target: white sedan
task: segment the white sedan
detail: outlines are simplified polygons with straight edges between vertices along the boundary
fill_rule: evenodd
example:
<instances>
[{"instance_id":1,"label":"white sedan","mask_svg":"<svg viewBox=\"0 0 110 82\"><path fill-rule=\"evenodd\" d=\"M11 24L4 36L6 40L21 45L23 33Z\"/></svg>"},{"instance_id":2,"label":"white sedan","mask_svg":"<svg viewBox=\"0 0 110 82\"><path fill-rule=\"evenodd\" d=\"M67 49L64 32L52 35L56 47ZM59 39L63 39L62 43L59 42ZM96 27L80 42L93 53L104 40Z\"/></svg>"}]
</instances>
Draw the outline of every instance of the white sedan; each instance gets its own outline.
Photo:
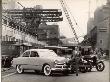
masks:
<instances>
[{"instance_id":1,"label":"white sedan","mask_svg":"<svg viewBox=\"0 0 110 82\"><path fill-rule=\"evenodd\" d=\"M15 67L18 73L23 73L24 70L35 70L35 72L40 71L44 73L44 74L48 76L49 75L53 72L61 72L65 74L66 74L68 73L70 69L66 64L66 62L69 60L63 57L58 56L53 50L45 49L29 49L31 50L26 50L20 57L16 58L14 58L12 62L12 66Z\"/></svg>"}]
</instances>

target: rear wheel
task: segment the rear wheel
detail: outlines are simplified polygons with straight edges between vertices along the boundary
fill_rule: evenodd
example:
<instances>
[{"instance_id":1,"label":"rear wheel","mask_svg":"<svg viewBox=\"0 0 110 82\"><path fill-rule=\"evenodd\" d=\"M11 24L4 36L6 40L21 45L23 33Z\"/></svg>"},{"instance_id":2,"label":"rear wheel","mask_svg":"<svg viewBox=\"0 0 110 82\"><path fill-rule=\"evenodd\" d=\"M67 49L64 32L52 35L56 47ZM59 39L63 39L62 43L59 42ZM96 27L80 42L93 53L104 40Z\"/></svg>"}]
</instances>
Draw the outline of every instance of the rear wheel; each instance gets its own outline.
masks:
<instances>
[{"instance_id":1,"label":"rear wheel","mask_svg":"<svg viewBox=\"0 0 110 82\"><path fill-rule=\"evenodd\" d=\"M45 65L43 69L44 74L47 76L51 75L51 69L50 65Z\"/></svg>"},{"instance_id":2,"label":"rear wheel","mask_svg":"<svg viewBox=\"0 0 110 82\"><path fill-rule=\"evenodd\" d=\"M98 62L96 66L97 71L103 71L105 67L104 63L102 62Z\"/></svg>"},{"instance_id":3,"label":"rear wheel","mask_svg":"<svg viewBox=\"0 0 110 82\"><path fill-rule=\"evenodd\" d=\"M19 74L20 72L20 74L24 72L24 71L21 65L17 65L16 69Z\"/></svg>"}]
</instances>

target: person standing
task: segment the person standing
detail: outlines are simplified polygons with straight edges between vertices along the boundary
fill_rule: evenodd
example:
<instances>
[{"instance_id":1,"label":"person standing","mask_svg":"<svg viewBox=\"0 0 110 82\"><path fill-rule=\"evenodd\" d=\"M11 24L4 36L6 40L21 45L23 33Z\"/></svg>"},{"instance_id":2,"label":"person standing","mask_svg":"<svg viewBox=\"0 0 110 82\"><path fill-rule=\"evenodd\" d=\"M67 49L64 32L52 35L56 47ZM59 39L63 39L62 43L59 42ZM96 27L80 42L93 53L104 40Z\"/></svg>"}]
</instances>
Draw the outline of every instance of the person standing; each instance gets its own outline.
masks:
<instances>
[{"instance_id":1,"label":"person standing","mask_svg":"<svg viewBox=\"0 0 110 82\"><path fill-rule=\"evenodd\" d=\"M79 47L75 47L75 64L76 72L76 76L78 76L79 64L80 59L81 55L81 53L79 49Z\"/></svg>"},{"instance_id":2,"label":"person standing","mask_svg":"<svg viewBox=\"0 0 110 82\"><path fill-rule=\"evenodd\" d=\"M76 75L77 77L78 75L79 64L80 58L81 52L80 52L78 47L75 47L75 48L72 53L71 60L70 59L69 63L71 66L72 68L73 66L72 71L74 71L73 67L74 69L75 67Z\"/></svg>"}]
</instances>

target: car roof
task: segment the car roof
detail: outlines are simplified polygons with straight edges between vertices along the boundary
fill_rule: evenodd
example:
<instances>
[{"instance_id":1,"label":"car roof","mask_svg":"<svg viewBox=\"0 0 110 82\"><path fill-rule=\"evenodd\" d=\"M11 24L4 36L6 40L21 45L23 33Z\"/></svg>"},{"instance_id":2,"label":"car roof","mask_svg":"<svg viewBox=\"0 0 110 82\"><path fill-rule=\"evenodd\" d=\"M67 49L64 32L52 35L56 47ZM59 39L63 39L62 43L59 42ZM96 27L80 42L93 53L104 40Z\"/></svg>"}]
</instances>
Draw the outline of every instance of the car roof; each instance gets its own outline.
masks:
<instances>
[{"instance_id":1,"label":"car roof","mask_svg":"<svg viewBox=\"0 0 110 82\"><path fill-rule=\"evenodd\" d=\"M30 49L28 50L25 51L51 51L53 50L45 49Z\"/></svg>"},{"instance_id":2,"label":"car roof","mask_svg":"<svg viewBox=\"0 0 110 82\"><path fill-rule=\"evenodd\" d=\"M48 48L53 49L51 48L56 49L67 49L69 47L65 47L57 46L45 46L45 48Z\"/></svg>"}]
</instances>

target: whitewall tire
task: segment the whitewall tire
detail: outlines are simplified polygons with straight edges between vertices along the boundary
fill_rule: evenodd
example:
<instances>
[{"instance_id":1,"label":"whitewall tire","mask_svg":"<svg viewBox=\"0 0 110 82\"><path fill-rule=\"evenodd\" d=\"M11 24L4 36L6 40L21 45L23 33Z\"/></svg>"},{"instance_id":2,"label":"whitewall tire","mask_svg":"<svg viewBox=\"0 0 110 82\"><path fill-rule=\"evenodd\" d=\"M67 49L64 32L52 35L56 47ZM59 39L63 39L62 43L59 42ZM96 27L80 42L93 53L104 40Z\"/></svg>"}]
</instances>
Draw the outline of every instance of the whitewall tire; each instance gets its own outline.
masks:
<instances>
[{"instance_id":1,"label":"whitewall tire","mask_svg":"<svg viewBox=\"0 0 110 82\"><path fill-rule=\"evenodd\" d=\"M16 69L18 73L21 73L19 74L23 73L23 69L21 65L17 65Z\"/></svg>"},{"instance_id":2,"label":"whitewall tire","mask_svg":"<svg viewBox=\"0 0 110 82\"><path fill-rule=\"evenodd\" d=\"M49 65L45 65L43 69L44 74L47 76L51 75L51 67Z\"/></svg>"}]
</instances>

